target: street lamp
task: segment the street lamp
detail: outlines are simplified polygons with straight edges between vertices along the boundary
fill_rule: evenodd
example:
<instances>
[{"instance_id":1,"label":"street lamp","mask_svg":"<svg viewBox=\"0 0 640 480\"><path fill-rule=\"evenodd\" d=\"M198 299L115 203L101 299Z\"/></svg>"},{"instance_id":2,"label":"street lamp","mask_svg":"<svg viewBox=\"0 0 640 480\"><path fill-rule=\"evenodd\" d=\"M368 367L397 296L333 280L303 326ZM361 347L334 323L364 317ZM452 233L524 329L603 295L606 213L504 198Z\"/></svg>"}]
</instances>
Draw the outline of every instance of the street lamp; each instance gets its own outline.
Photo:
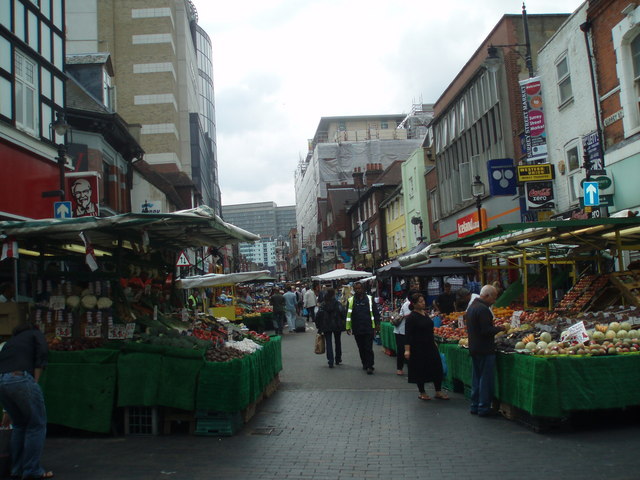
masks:
<instances>
[{"instance_id":1,"label":"street lamp","mask_svg":"<svg viewBox=\"0 0 640 480\"><path fill-rule=\"evenodd\" d=\"M472 184L472 195L476 198L476 203L478 218L479 231L483 230L481 211L482 202L481 204L482 197L485 195L485 187L484 183L480 180L480 176L476 174L475 180Z\"/></svg>"},{"instance_id":2,"label":"street lamp","mask_svg":"<svg viewBox=\"0 0 640 480\"><path fill-rule=\"evenodd\" d=\"M503 60L498 55L497 47L512 48L512 50L524 59L530 78L534 77L534 74L532 62L530 41L527 16L525 4L523 2L522 11L522 16L525 39L525 44L490 45L487 49L488 56L485 60L484 64L490 72L494 73L498 71ZM516 49L511 47L525 47L525 55Z\"/></svg>"},{"instance_id":3,"label":"street lamp","mask_svg":"<svg viewBox=\"0 0 640 480\"><path fill-rule=\"evenodd\" d=\"M59 191L42 192L42 197L47 197L59 195L61 201L65 201L65 177L66 155L67 151L64 141L64 137L70 128L63 112L58 111L56 114L56 121L49 125L52 141L55 141L55 135L63 137L63 142L58 144L57 145L57 156L56 158L59 170Z\"/></svg>"}]
</instances>

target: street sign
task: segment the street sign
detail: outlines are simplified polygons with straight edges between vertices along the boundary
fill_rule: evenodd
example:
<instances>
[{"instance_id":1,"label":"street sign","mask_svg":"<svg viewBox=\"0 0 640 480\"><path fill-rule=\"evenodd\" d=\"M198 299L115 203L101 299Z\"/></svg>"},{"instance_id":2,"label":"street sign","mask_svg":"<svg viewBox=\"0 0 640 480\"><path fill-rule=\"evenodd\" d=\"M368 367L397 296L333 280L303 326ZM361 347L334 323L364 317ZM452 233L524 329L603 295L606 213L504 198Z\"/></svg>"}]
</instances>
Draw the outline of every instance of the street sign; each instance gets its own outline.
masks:
<instances>
[{"instance_id":1,"label":"street sign","mask_svg":"<svg viewBox=\"0 0 640 480\"><path fill-rule=\"evenodd\" d=\"M180 254L176 263L176 266L181 267L187 267L192 265L187 256L185 251L182 251Z\"/></svg>"},{"instance_id":2,"label":"street sign","mask_svg":"<svg viewBox=\"0 0 640 480\"><path fill-rule=\"evenodd\" d=\"M59 201L54 203L54 218L59 219L71 218L72 214L71 201Z\"/></svg>"},{"instance_id":3,"label":"street sign","mask_svg":"<svg viewBox=\"0 0 640 480\"><path fill-rule=\"evenodd\" d=\"M584 188L584 206L600 206L599 193L599 184L596 180L596 182L584 182L583 186Z\"/></svg>"}]
</instances>

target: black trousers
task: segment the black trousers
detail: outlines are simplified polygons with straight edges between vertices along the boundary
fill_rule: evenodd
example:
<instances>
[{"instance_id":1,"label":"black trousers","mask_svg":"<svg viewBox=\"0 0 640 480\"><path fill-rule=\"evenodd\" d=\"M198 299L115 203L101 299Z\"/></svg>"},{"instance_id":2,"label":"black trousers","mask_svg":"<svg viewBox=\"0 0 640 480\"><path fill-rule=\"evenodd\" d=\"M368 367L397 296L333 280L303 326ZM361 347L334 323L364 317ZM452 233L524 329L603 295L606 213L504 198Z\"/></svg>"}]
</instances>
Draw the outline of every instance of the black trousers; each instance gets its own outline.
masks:
<instances>
[{"instance_id":1,"label":"black trousers","mask_svg":"<svg viewBox=\"0 0 640 480\"><path fill-rule=\"evenodd\" d=\"M358 347L360 358L362 363L363 369L373 368L374 364L374 360L373 345L374 334L373 333L369 334L354 334L355 339Z\"/></svg>"},{"instance_id":2,"label":"black trousers","mask_svg":"<svg viewBox=\"0 0 640 480\"><path fill-rule=\"evenodd\" d=\"M397 370L403 370L405 362L404 352L405 346L405 335L395 333L395 336L397 348L396 349L396 356Z\"/></svg>"}]
</instances>

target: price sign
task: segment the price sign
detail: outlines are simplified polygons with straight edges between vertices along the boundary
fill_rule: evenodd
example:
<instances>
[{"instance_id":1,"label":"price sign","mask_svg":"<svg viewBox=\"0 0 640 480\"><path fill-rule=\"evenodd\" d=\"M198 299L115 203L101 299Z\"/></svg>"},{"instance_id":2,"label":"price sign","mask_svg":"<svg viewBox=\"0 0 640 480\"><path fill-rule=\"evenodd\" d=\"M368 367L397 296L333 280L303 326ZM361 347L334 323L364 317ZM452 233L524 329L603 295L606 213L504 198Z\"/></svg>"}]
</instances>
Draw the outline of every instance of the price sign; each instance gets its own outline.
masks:
<instances>
[{"instance_id":1,"label":"price sign","mask_svg":"<svg viewBox=\"0 0 640 480\"><path fill-rule=\"evenodd\" d=\"M49 308L52 310L64 310L66 305L65 300L65 296L57 296L53 295L50 297L49 304Z\"/></svg>"},{"instance_id":2,"label":"price sign","mask_svg":"<svg viewBox=\"0 0 640 480\"><path fill-rule=\"evenodd\" d=\"M465 328L464 316L459 316L458 319L458 328Z\"/></svg>"},{"instance_id":3,"label":"price sign","mask_svg":"<svg viewBox=\"0 0 640 480\"><path fill-rule=\"evenodd\" d=\"M575 324L568 328L565 333L561 337L561 342L568 342L573 345L586 342L590 339L586 331L583 320L580 322Z\"/></svg>"},{"instance_id":4,"label":"price sign","mask_svg":"<svg viewBox=\"0 0 640 480\"><path fill-rule=\"evenodd\" d=\"M156 321L158 320L158 306L156 305L154 305L153 312L153 320Z\"/></svg>"},{"instance_id":5,"label":"price sign","mask_svg":"<svg viewBox=\"0 0 640 480\"><path fill-rule=\"evenodd\" d=\"M183 308L181 313L181 317L183 322L188 322L189 318L187 310Z\"/></svg>"},{"instance_id":6,"label":"price sign","mask_svg":"<svg viewBox=\"0 0 640 480\"><path fill-rule=\"evenodd\" d=\"M108 339L117 339L121 340L127 338L126 325L118 324L109 326L108 333Z\"/></svg>"},{"instance_id":7,"label":"price sign","mask_svg":"<svg viewBox=\"0 0 640 480\"><path fill-rule=\"evenodd\" d=\"M71 325L67 324L57 324L55 328L55 335L59 337L67 337L67 338L72 336L72 330Z\"/></svg>"},{"instance_id":8,"label":"price sign","mask_svg":"<svg viewBox=\"0 0 640 480\"><path fill-rule=\"evenodd\" d=\"M101 338L102 334L101 333L101 326L99 325L86 325L85 327L84 336L87 338Z\"/></svg>"},{"instance_id":9,"label":"price sign","mask_svg":"<svg viewBox=\"0 0 640 480\"><path fill-rule=\"evenodd\" d=\"M514 311L511 318L511 327L516 328L520 327L521 323L521 317L524 312L522 311Z\"/></svg>"},{"instance_id":10,"label":"price sign","mask_svg":"<svg viewBox=\"0 0 640 480\"><path fill-rule=\"evenodd\" d=\"M131 322L133 323L128 323L126 326L126 334L128 339L134 338L133 337L133 336L135 329L135 323Z\"/></svg>"}]
</instances>

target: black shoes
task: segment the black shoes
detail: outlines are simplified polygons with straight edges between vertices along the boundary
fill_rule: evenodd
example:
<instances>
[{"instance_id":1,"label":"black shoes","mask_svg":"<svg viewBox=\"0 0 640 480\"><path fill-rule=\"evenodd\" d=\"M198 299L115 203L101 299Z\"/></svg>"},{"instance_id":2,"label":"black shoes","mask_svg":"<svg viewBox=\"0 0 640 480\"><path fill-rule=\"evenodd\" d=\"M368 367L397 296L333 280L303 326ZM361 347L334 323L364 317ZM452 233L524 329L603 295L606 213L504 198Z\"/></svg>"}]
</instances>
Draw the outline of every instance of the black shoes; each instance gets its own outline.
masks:
<instances>
[{"instance_id":1,"label":"black shoes","mask_svg":"<svg viewBox=\"0 0 640 480\"><path fill-rule=\"evenodd\" d=\"M366 371L368 375L372 375L374 370L371 366L370 368L367 368Z\"/></svg>"}]
</instances>

